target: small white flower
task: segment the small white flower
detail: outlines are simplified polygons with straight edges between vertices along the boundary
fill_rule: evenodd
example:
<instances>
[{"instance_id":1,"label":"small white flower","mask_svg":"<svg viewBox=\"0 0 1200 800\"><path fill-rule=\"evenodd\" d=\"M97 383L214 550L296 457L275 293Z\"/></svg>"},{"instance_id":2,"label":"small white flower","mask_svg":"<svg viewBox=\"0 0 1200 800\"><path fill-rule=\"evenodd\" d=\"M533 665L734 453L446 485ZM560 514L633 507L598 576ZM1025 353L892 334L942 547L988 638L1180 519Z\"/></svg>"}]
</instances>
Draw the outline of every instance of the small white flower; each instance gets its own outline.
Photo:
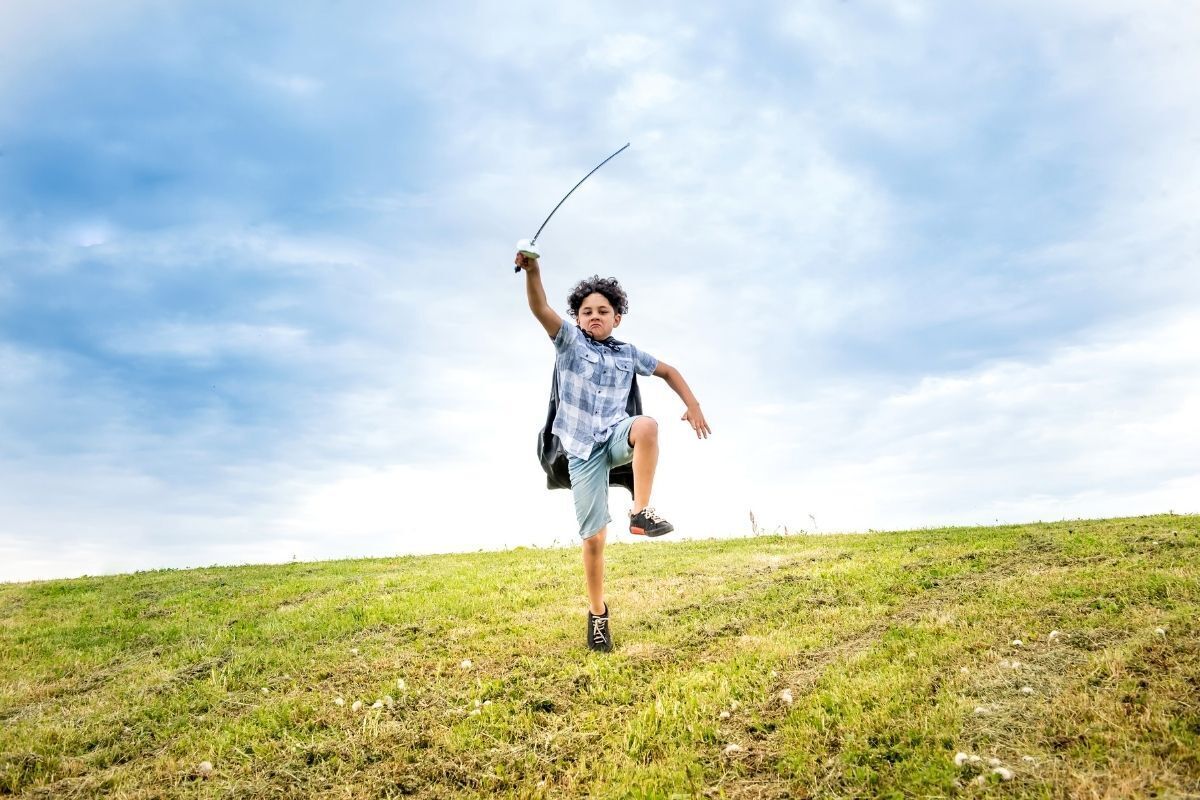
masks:
<instances>
[{"instance_id":1,"label":"small white flower","mask_svg":"<svg viewBox=\"0 0 1200 800\"><path fill-rule=\"evenodd\" d=\"M474 700L474 705L477 709L478 708L482 706L482 701L478 699Z\"/></svg>"},{"instance_id":2,"label":"small white flower","mask_svg":"<svg viewBox=\"0 0 1200 800\"><path fill-rule=\"evenodd\" d=\"M956 766L962 767L969 761L969 757L967 753L963 752L958 752L954 758L954 762Z\"/></svg>"},{"instance_id":3,"label":"small white flower","mask_svg":"<svg viewBox=\"0 0 1200 800\"><path fill-rule=\"evenodd\" d=\"M473 663L471 659L464 659L460 664L460 668L467 670L473 668Z\"/></svg>"},{"instance_id":4,"label":"small white flower","mask_svg":"<svg viewBox=\"0 0 1200 800\"><path fill-rule=\"evenodd\" d=\"M982 758L979 756L974 754L969 756L969 762L973 764L977 764L982 762Z\"/></svg>"},{"instance_id":5,"label":"small white flower","mask_svg":"<svg viewBox=\"0 0 1200 800\"><path fill-rule=\"evenodd\" d=\"M984 706L976 706L974 709L974 714L979 715L983 715L989 713L989 709Z\"/></svg>"},{"instance_id":6,"label":"small white flower","mask_svg":"<svg viewBox=\"0 0 1200 800\"><path fill-rule=\"evenodd\" d=\"M981 786L986 785L986 777L983 775L978 775L974 780L974 784Z\"/></svg>"},{"instance_id":7,"label":"small white flower","mask_svg":"<svg viewBox=\"0 0 1200 800\"><path fill-rule=\"evenodd\" d=\"M334 699L334 704L339 707L344 706L345 702L343 698L339 696Z\"/></svg>"},{"instance_id":8,"label":"small white flower","mask_svg":"<svg viewBox=\"0 0 1200 800\"><path fill-rule=\"evenodd\" d=\"M262 687L261 690L261 694L265 695L269 695L269 689L266 687Z\"/></svg>"},{"instance_id":9,"label":"small white flower","mask_svg":"<svg viewBox=\"0 0 1200 800\"><path fill-rule=\"evenodd\" d=\"M371 708L376 709L382 708L385 704L381 700L377 700L372 704Z\"/></svg>"},{"instance_id":10,"label":"small white flower","mask_svg":"<svg viewBox=\"0 0 1200 800\"><path fill-rule=\"evenodd\" d=\"M991 771L1000 777L1002 781L1011 781L1015 775L1008 769L1001 766L997 766Z\"/></svg>"},{"instance_id":11,"label":"small white flower","mask_svg":"<svg viewBox=\"0 0 1200 800\"><path fill-rule=\"evenodd\" d=\"M993 767L997 767L1002 765L1002 761L997 758L993 757L989 757L987 760L988 765Z\"/></svg>"},{"instance_id":12,"label":"small white flower","mask_svg":"<svg viewBox=\"0 0 1200 800\"><path fill-rule=\"evenodd\" d=\"M962 674L968 674L969 672L969 668L965 666L961 667L960 666L959 672Z\"/></svg>"},{"instance_id":13,"label":"small white flower","mask_svg":"<svg viewBox=\"0 0 1200 800\"><path fill-rule=\"evenodd\" d=\"M363 702L355 700L352 706L352 711L357 712L361 710L363 706Z\"/></svg>"},{"instance_id":14,"label":"small white flower","mask_svg":"<svg viewBox=\"0 0 1200 800\"><path fill-rule=\"evenodd\" d=\"M396 683L398 690L402 690L406 689L406 681L402 678L397 678Z\"/></svg>"},{"instance_id":15,"label":"small white flower","mask_svg":"<svg viewBox=\"0 0 1200 800\"><path fill-rule=\"evenodd\" d=\"M355 656L359 655L359 648L355 647L350 649L350 654Z\"/></svg>"},{"instance_id":16,"label":"small white flower","mask_svg":"<svg viewBox=\"0 0 1200 800\"><path fill-rule=\"evenodd\" d=\"M481 709L479 708L475 708L470 711L470 715L472 715L472 716L481 714Z\"/></svg>"},{"instance_id":17,"label":"small white flower","mask_svg":"<svg viewBox=\"0 0 1200 800\"><path fill-rule=\"evenodd\" d=\"M386 706L390 708L394 706L394 698L389 695L384 695L383 702Z\"/></svg>"},{"instance_id":18,"label":"small white flower","mask_svg":"<svg viewBox=\"0 0 1200 800\"><path fill-rule=\"evenodd\" d=\"M1019 639L1015 639L1011 641L1011 646L1019 648L1023 646L1023 642Z\"/></svg>"},{"instance_id":19,"label":"small white flower","mask_svg":"<svg viewBox=\"0 0 1200 800\"><path fill-rule=\"evenodd\" d=\"M197 767L197 771L202 777L207 778L213 772L213 764L209 761L206 760L201 762Z\"/></svg>"},{"instance_id":20,"label":"small white flower","mask_svg":"<svg viewBox=\"0 0 1200 800\"><path fill-rule=\"evenodd\" d=\"M729 706L731 711L737 711L740 707L740 703L736 700L731 700Z\"/></svg>"},{"instance_id":21,"label":"small white flower","mask_svg":"<svg viewBox=\"0 0 1200 800\"><path fill-rule=\"evenodd\" d=\"M493 701L489 700L487 700L483 702L483 706L486 707L491 705Z\"/></svg>"},{"instance_id":22,"label":"small white flower","mask_svg":"<svg viewBox=\"0 0 1200 800\"><path fill-rule=\"evenodd\" d=\"M1054 640L1060 637L1060 633L1057 629L1050 632L1048 639L1050 640Z\"/></svg>"},{"instance_id":23,"label":"small white flower","mask_svg":"<svg viewBox=\"0 0 1200 800\"><path fill-rule=\"evenodd\" d=\"M1166 630L1161 627L1157 627L1154 632L1157 636L1166 637Z\"/></svg>"},{"instance_id":24,"label":"small white flower","mask_svg":"<svg viewBox=\"0 0 1200 800\"><path fill-rule=\"evenodd\" d=\"M792 693L789 688L784 688L779 694L779 699L785 704L790 706L794 701Z\"/></svg>"},{"instance_id":25,"label":"small white flower","mask_svg":"<svg viewBox=\"0 0 1200 800\"><path fill-rule=\"evenodd\" d=\"M726 755L734 754L742 751L742 747L735 743L730 743L725 746L722 752Z\"/></svg>"},{"instance_id":26,"label":"small white flower","mask_svg":"<svg viewBox=\"0 0 1200 800\"><path fill-rule=\"evenodd\" d=\"M722 720L728 720L731 716L730 711L724 710L719 713L718 718Z\"/></svg>"},{"instance_id":27,"label":"small white flower","mask_svg":"<svg viewBox=\"0 0 1200 800\"><path fill-rule=\"evenodd\" d=\"M1031 695L1034 693L1033 688L1029 686L1023 686L1020 690L1022 694Z\"/></svg>"}]
</instances>

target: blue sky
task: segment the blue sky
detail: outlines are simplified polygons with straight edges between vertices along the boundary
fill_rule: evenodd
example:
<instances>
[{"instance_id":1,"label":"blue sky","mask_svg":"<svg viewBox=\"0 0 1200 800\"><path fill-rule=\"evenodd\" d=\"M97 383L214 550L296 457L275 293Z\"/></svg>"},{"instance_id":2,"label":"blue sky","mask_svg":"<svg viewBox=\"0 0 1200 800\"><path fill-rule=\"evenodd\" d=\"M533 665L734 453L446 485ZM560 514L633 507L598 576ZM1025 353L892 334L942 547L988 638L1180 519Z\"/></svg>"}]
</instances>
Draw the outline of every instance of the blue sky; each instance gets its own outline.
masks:
<instances>
[{"instance_id":1,"label":"blue sky","mask_svg":"<svg viewBox=\"0 0 1200 800\"><path fill-rule=\"evenodd\" d=\"M1200 237L1194 208L1200 207L1200 16L1190 2L1018 2L987 8L916 2L761 3L734 13L724 4L241 4L16 0L0 9L0 581L155 568L574 543L570 494L546 492L532 449L548 392L552 353L510 268L513 247L588 169L627 140L633 145L574 194L542 235L544 281L556 307L577 279L595 273L620 277L632 303L618 334L681 369L701 401L716 435L706 443L691 439L677 398L659 381L643 388L648 409L664 426L655 504L687 536L746 535L751 510L764 528L859 530L1200 510Z\"/></svg>"}]
</instances>

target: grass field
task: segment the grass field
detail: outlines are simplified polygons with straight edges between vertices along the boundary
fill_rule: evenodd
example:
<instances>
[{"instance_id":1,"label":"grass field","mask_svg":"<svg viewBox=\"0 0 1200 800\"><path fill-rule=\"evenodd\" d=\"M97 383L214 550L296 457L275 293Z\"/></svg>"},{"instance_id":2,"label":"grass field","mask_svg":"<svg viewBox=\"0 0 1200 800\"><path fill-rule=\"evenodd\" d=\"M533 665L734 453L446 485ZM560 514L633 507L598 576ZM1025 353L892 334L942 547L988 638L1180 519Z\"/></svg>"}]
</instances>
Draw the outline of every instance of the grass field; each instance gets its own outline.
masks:
<instances>
[{"instance_id":1,"label":"grass field","mask_svg":"<svg viewBox=\"0 0 1200 800\"><path fill-rule=\"evenodd\" d=\"M763 536L736 540L612 545L608 550L609 595L617 650L604 656L585 650L585 610L579 549L521 549L505 552L178 571L0 586L0 793L29 797L648 797L1200 797L1200 517L1171 515L1131 519L829 536Z\"/></svg>"}]
</instances>

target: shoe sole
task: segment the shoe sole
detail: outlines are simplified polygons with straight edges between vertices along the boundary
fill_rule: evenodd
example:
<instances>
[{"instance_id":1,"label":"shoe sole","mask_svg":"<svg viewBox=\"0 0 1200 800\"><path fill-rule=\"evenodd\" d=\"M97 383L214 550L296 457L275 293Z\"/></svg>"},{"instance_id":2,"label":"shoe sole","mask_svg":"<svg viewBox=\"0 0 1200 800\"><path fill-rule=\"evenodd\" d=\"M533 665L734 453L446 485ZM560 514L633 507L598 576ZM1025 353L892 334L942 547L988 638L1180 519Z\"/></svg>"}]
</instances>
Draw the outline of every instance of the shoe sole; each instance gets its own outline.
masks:
<instances>
[{"instance_id":1,"label":"shoe sole","mask_svg":"<svg viewBox=\"0 0 1200 800\"><path fill-rule=\"evenodd\" d=\"M630 533L634 535L643 535L652 538L658 537L673 532L673 526L669 526L665 529L649 533L646 533L645 529L630 527Z\"/></svg>"}]
</instances>

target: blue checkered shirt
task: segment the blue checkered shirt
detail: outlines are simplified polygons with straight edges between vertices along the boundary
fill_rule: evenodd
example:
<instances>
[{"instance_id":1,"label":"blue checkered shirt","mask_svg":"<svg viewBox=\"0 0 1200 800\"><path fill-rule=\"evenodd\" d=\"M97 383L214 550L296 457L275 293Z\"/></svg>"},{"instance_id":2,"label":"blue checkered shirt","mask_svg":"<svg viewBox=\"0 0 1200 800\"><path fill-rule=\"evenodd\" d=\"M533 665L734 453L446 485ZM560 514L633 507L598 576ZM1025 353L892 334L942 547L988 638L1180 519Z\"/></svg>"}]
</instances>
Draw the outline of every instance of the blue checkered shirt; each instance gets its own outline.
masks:
<instances>
[{"instance_id":1,"label":"blue checkered shirt","mask_svg":"<svg viewBox=\"0 0 1200 800\"><path fill-rule=\"evenodd\" d=\"M551 429L569 455L586 460L596 445L607 441L616 425L628 417L626 407L634 373L645 376L652 375L659 362L656 358L627 343L620 344L617 351L591 339L571 320L566 319L554 340L558 384L557 413Z\"/></svg>"}]
</instances>

